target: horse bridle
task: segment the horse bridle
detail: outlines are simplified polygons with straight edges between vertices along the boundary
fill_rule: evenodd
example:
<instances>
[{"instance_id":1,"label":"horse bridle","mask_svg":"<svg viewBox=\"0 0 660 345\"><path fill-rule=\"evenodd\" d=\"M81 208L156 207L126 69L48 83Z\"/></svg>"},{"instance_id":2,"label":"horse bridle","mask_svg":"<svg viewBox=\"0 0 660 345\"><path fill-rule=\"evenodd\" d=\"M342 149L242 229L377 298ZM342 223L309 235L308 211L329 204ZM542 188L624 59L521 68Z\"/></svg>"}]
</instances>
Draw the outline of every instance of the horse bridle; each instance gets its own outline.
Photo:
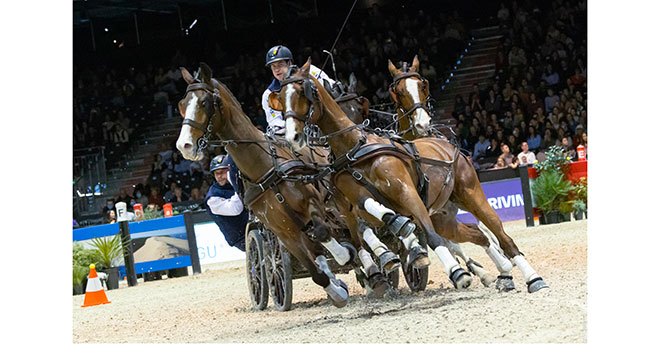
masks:
<instances>
[{"instance_id":1,"label":"horse bridle","mask_svg":"<svg viewBox=\"0 0 660 345\"><path fill-rule=\"evenodd\" d=\"M283 114L283 118L286 120L287 118L292 117L300 121L305 123L307 125L312 116L314 112L314 106L315 102L318 98L318 90L314 84L309 78L297 77L287 77L281 84L282 90L287 85L293 83L297 83L303 86L303 93L306 99L310 102L310 106L308 111L306 115L302 115L292 110L288 110Z\"/></svg>"},{"instance_id":2,"label":"horse bridle","mask_svg":"<svg viewBox=\"0 0 660 345\"><path fill-rule=\"evenodd\" d=\"M213 127L212 120L216 113L214 110L209 117L207 111L207 121L203 124L192 119L184 118L182 125L188 125L203 132L203 134L197 141L197 152L204 150L208 145L209 140L213 132ZM193 83L188 85L185 95L192 91L201 90L211 94L213 98L213 108L222 111L222 104L218 90L205 83L200 81L200 82Z\"/></svg>"},{"instance_id":3,"label":"horse bridle","mask_svg":"<svg viewBox=\"0 0 660 345\"><path fill-rule=\"evenodd\" d=\"M431 111L429 107L430 99L431 99L430 94L427 97L423 102L418 102L413 104L411 108L407 110L403 108L399 101L397 97L398 94L396 90L396 86L400 80L405 79L412 77L416 77L420 79L426 86L428 89L428 81L419 74L415 72L404 72L394 77L393 81L389 87L389 91L394 101L397 106L403 113L399 118L408 117L412 124L410 116L414 111L421 108L431 115Z\"/></svg>"}]
</instances>

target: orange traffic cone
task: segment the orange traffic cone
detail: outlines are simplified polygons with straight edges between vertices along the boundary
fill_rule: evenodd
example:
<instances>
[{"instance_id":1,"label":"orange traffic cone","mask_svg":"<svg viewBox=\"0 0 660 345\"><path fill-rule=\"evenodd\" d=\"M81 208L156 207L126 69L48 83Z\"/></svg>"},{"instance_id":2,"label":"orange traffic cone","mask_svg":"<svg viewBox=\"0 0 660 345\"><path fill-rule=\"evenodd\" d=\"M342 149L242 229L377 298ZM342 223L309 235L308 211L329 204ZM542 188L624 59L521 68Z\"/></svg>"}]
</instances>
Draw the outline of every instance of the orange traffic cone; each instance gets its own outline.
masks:
<instances>
[{"instance_id":1,"label":"orange traffic cone","mask_svg":"<svg viewBox=\"0 0 660 345\"><path fill-rule=\"evenodd\" d=\"M95 269L95 265L91 263L86 289L84 301L82 307L94 306L95 305L111 303L107 298L103 288L100 280Z\"/></svg>"}]
</instances>

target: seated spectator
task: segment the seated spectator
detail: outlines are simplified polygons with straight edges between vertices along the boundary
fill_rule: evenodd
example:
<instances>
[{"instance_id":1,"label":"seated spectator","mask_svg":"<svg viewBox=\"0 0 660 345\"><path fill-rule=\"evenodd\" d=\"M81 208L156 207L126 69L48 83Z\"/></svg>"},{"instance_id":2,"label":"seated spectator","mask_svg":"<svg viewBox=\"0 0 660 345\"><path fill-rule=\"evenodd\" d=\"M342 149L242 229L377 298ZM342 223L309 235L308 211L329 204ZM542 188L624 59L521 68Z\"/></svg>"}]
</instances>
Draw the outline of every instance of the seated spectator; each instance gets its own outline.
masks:
<instances>
[{"instance_id":1,"label":"seated spectator","mask_svg":"<svg viewBox=\"0 0 660 345\"><path fill-rule=\"evenodd\" d=\"M175 195L175 190L178 186L179 185L175 182L170 182L169 190L167 191L163 197L164 201L167 203L174 202L176 196Z\"/></svg>"},{"instance_id":2,"label":"seated spectator","mask_svg":"<svg viewBox=\"0 0 660 345\"><path fill-rule=\"evenodd\" d=\"M536 160L536 156L533 152L529 151L529 147L527 142L523 141L521 145L522 152L519 153L517 157L519 162L519 166L524 166L533 164Z\"/></svg>"},{"instance_id":3,"label":"seated spectator","mask_svg":"<svg viewBox=\"0 0 660 345\"><path fill-rule=\"evenodd\" d=\"M122 202L126 203L127 206L127 208L130 203L131 198L128 194L127 192L127 188L121 188L120 190L120 194L116 199L115 197L114 203L116 204L120 202Z\"/></svg>"},{"instance_id":4,"label":"seated spectator","mask_svg":"<svg viewBox=\"0 0 660 345\"><path fill-rule=\"evenodd\" d=\"M569 140L570 140L570 136L563 136L561 142L561 146L563 150L567 153L569 158L573 159L577 157L576 151L572 144Z\"/></svg>"},{"instance_id":5,"label":"seated spectator","mask_svg":"<svg viewBox=\"0 0 660 345\"><path fill-rule=\"evenodd\" d=\"M192 201L200 201L204 199L204 195L202 195L199 188L195 187L194 186L191 190L190 199Z\"/></svg>"},{"instance_id":6,"label":"seated spectator","mask_svg":"<svg viewBox=\"0 0 660 345\"><path fill-rule=\"evenodd\" d=\"M485 140L485 135L481 134L480 133L478 141L474 146L473 155L473 160L477 160L480 158L485 157L486 152L491 144L489 142Z\"/></svg>"},{"instance_id":7,"label":"seated spectator","mask_svg":"<svg viewBox=\"0 0 660 345\"><path fill-rule=\"evenodd\" d=\"M540 148L541 144L541 138L539 134L536 131L534 127L530 126L529 128L528 126L528 133L527 142L530 150L536 151Z\"/></svg>"},{"instance_id":8,"label":"seated spectator","mask_svg":"<svg viewBox=\"0 0 660 345\"><path fill-rule=\"evenodd\" d=\"M182 188L178 186L174 188L174 199L170 202L181 202L188 201L189 199L189 197L187 193L183 192Z\"/></svg>"},{"instance_id":9,"label":"seated spectator","mask_svg":"<svg viewBox=\"0 0 660 345\"><path fill-rule=\"evenodd\" d=\"M544 132L544 136L541 140L541 146L539 147L539 151L543 151L556 144L556 139L551 128L546 128Z\"/></svg>"},{"instance_id":10,"label":"seated spectator","mask_svg":"<svg viewBox=\"0 0 660 345\"><path fill-rule=\"evenodd\" d=\"M116 215L114 210L108 210L105 217L104 223L111 224L113 224L117 222Z\"/></svg>"},{"instance_id":11,"label":"seated spectator","mask_svg":"<svg viewBox=\"0 0 660 345\"><path fill-rule=\"evenodd\" d=\"M502 159L505 165L510 168L514 169L518 167L518 162L517 157L510 152L510 149L508 144L504 143L501 144L501 148L502 154L497 158L499 159L497 160Z\"/></svg>"},{"instance_id":12,"label":"seated spectator","mask_svg":"<svg viewBox=\"0 0 660 345\"><path fill-rule=\"evenodd\" d=\"M141 204L144 206L148 204L148 196L143 193L143 189L141 188L137 188L136 186L136 189L134 193L134 198L136 202Z\"/></svg>"},{"instance_id":13,"label":"seated spectator","mask_svg":"<svg viewBox=\"0 0 660 345\"><path fill-rule=\"evenodd\" d=\"M191 165L192 161L182 158L178 155L177 154L177 158L178 162L174 164L174 168L174 172L178 173L182 173L186 172L190 173L191 169ZM174 163L174 159L173 162Z\"/></svg>"},{"instance_id":14,"label":"seated spectator","mask_svg":"<svg viewBox=\"0 0 660 345\"><path fill-rule=\"evenodd\" d=\"M150 194L148 200L148 204L152 204L157 206L161 209L164 203L165 203L163 198L160 194L159 189L156 187L151 187Z\"/></svg>"},{"instance_id":15,"label":"seated spectator","mask_svg":"<svg viewBox=\"0 0 660 345\"><path fill-rule=\"evenodd\" d=\"M464 100L463 100L462 96L458 95L455 97L455 101L453 110L453 114L456 116L459 114L465 114L466 112L466 108L465 110L466 104Z\"/></svg>"},{"instance_id":16,"label":"seated spectator","mask_svg":"<svg viewBox=\"0 0 660 345\"><path fill-rule=\"evenodd\" d=\"M101 212L102 217L106 217L109 211L115 209L115 203L114 198L110 198L106 200L106 204L103 208Z\"/></svg>"},{"instance_id":17,"label":"seated spectator","mask_svg":"<svg viewBox=\"0 0 660 345\"><path fill-rule=\"evenodd\" d=\"M500 156L502 152L501 151L499 142L494 138L493 138L491 139L490 140L490 144L485 154L485 157L496 157Z\"/></svg>"},{"instance_id":18,"label":"seated spectator","mask_svg":"<svg viewBox=\"0 0 660 345\"><path fill-rule=\"evenodd\" d=\"M545 110L546 113L550 113L553 109L554 108L556 103L560 100L558 96L554 94L554 90L552 88L548 88L547 91L547 95L544 100Z\"/></svg>"},{"instance_id":19,"label":"seated spectator","mask_svg":"<svg viewBox=\"0 0 660 345\"><path fill-rule=\"evenodd\" d=\"M500 94L496 96L495 92L492 88L490 91L489 89L488 97L484 103L484 109L488 111L488 112L492 112L499 113L501 108L501 104L502 102Z\"/></svg>"},{"instance_id":20,"label":"seated spectator","mask_svg":"<svg viewBox=\"0 0 660 345\"><path fill-rule=\"evenodd\" d=\"M165 162L164 162L161 154L155 154L154 156L154 160L151 166L151 174L154 175L159 175L166 166Z\"/></svg>"},{"instance_id":21,"label":"seated spectator","mask_svg":"<svg viewBox=\"0 0 660 345\"><path fill-rule=\"evenodd\" d=\"M496 164L489 170L496 170L506 168L507 166L503 159L504 158L498 157Z\"/></svg>"},{"instance_id":22,"label":"seated spectator","mask_svg":"<svg viewBox=\"0 0 660 345\"><path fill-rule=\"evenodd\" d=\"M548 64L545 69L544 73L542 74L541 79L545 81L546 82L548 86L553 86L558 84L559 82L559 75L557 72L553 71L552 65Z\"/></svg>"}]
</instances>

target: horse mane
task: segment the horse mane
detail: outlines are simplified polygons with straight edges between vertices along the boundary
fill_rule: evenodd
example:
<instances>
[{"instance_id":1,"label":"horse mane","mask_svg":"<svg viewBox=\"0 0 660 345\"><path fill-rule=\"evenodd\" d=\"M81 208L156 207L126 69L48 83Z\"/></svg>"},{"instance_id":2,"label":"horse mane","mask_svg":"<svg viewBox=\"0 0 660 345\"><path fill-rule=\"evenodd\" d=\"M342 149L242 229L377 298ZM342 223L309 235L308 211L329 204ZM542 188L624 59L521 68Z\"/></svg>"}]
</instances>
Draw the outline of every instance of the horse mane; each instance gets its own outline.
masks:
<instances>
[{"instance_id":1,"label":"horse mane","mask_svg":"<svg viewBox=\"0 0 660 345\"><path fill-rule=\"evenodd\" d=\"M239 111L239 113L245 117L251 124L251 120L249 118L242 109L242 107L240 103L235 97L225 84L214 78L211 78L211 81L214 88L218 88L218 90L223 91L225 95L229 97L229 98L233 104L233 106L237 108Z\"/></svg>"},{"instance_id":2,"label":"horse mane","mask_svg":"<svg viewBox=\"0 0 660 345\"><path fill-rule=\"evenodd\" d=\"M313 81L317 86L319 97L323 97L327 100L322 100L323 106L327 108L330 112L343 115L349 121L354 124L352 120L347 116L341 108L334 100L332 96L325 88L316 78L310 77L309 79L313 80Z\"/></svg>"}]
</instances>

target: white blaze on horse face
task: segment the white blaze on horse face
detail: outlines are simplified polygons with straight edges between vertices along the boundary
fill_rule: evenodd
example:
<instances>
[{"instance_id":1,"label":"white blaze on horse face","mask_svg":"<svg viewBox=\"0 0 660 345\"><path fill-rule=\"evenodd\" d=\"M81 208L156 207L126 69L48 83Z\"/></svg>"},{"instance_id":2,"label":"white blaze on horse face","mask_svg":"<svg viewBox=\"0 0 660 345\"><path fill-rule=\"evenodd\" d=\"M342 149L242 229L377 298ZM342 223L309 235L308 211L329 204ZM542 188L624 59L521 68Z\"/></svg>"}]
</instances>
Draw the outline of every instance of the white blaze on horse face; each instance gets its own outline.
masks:
<instances>
[{"instance_id":1,"label":"white blaze on horse face","mask_svg":"<svg viewBox=\"0 0 660 345\"><path fill-rule=\"evenodd\" d=\"M416 116L413 117L414 122L414 126L418 128L424 129L424 131L428 130L430 123L430 117L428 113L423 109L419 108L415 110ZM405 82L406 89L411 96L414 103L421 103L420 95L419 94L418 81L410 78L407 78Z\"/></svg>"},{"instance_id":2,"label":"white blaze on horse face","mask_svg":"<svg viewBox=\"0 0 660 345\"><path fill-rule=\"evenodd\" d=\"M196 155L196 149L194 141L192 135L191 130L191 126L187 125L182 125L180 135L176 143L176 147L182 154L184 158L190 160L194 160ZM194 120L194 116L197 110L198 98L193 91L191 98L186 107L184 118ZM187 147L186 144L190 144Z\"/></svg>"},{"instance_id":3,"label":"white blaze on horse face","mask_svg":"<svg viewBox=\"0 0 660 345\"><path fill-rule=\"evenodd\" d=\"M294 138L296 134L296 123L293 117L288 117L285 121L286 131L285 137L288 142L295 145ZM285 104L284 113L291 111L293 111L292 104L292 98L296 91L292 84L285 85Z\"/></svg>"}]
</instances>

